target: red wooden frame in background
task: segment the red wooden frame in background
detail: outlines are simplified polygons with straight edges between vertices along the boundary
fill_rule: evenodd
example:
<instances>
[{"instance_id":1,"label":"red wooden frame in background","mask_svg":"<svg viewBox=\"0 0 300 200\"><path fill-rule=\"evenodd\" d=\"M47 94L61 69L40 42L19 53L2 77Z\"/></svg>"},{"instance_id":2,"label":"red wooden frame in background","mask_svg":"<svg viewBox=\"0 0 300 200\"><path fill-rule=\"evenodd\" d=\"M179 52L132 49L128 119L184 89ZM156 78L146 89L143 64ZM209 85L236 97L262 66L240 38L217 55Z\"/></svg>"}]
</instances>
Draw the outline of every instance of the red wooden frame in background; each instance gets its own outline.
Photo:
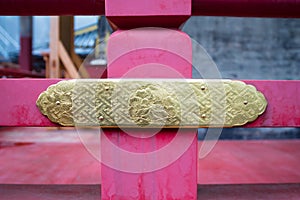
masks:
<instances>
[{"instance_id":1,"label":"red wooden frame in background","mask_svg":"<svg viewBox=\"0 0 300 200\"><path fill-rule=\"evenodd\" d=\"M228 16L251 17L279 17L300 18L300 1L296 0L283 0L279 1L269 0L192 0L192 15L209 16ZM105 0L62 0L58 1L48 0L4 0L0 2L1 11L0 15L77 15L105 15Z\"/></svg>"}]
</instances>

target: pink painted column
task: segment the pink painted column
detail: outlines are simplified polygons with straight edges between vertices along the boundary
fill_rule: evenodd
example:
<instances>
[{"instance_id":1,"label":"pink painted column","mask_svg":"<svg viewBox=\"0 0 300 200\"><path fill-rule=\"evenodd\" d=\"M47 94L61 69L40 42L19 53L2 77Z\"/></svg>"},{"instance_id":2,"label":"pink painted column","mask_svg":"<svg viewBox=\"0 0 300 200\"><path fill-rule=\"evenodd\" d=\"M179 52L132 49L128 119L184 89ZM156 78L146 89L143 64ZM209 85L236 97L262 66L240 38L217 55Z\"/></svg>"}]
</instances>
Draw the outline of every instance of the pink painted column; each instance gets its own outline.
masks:
<instances>
[{"instance_id":1,"label":"pink painted column","mask_svg":"<svg viewBox=\"0 0 300 200\"><path fill-rule=\"evenodd\" d=\"M101 157L102 161L101 176L102 199L132 200L141 199L149 200L166 199L197 199L197 129L180 130L176 129L165 129L157 130L144 128L142 129L103 129L101 136ZM180 31L154 28L143 28L126 31L116 31L110 38L108 42L108 60L107 77L112 78L192 78L192 45L189 36ZM165 13L164 21L170 15L169 24L177 20L176 24L182 23L190 11L188 7L182 6L180 11L180 7L174 8L174 1L145 1L141 0L135 1L113 0L106 2L106 15L111 22L119 27L138 27L142 19L146 19L145 24L149 25L154 22L160 22L153 15ZM181 23L176 16L179 12L183 16ZM133 7L139 12L134 12ZM118 12L123 17L118 16Z\"/></svg>"},{"instance_id":2,"label":"pink painted column","mask_svg":"<svg viewBox=\"0 0 300 200\"><path fill-rule=\"evenodd\" d=\"M173 129L163 129L158 133L151 137L143 138L138 137L141 135L153 134L153 130L149 129L128 129L124 130L118 129L104 129L101 140L101 156L103 161L102 168L102 199L124 199L128 200L139 199L196 199L197 191L197 161L197 129L192 129L181 130ZM155 30L133 30L129 32L123 31L118 31L111 36L108 47L108 78L191 78L192 67L189 62L191 59L191 45L190 38L182 32L176 31L171 31L171 36L169 31ZM143 158L142 156L136 161L133 155L123 153L123 151L138 153L147 155ZM178 140L178 137L182 139L177 146L170 141ZM173 161L168 161L168 157L179 157ZM168 148L170 151L163 152L162 148ZM187 60L179 56L182 52ZM149 48L151 42L156 48ZM146 157L155 151L153 157ZM141 48L132 50L132 47ZM150 31L152 37L148 37ZM147 172L143 172L143 166ZM158 48L159 44L161 49Z\"/></svg>"}]
</instances>

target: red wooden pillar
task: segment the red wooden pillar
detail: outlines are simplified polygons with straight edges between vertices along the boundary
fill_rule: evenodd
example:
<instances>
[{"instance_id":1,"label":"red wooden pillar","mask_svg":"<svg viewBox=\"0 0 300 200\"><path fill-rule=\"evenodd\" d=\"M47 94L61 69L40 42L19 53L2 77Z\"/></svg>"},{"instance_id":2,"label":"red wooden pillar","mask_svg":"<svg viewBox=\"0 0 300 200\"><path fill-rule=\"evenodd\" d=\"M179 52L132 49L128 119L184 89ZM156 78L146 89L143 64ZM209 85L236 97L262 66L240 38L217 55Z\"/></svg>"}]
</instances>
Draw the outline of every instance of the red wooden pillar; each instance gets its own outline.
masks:
<instances>
[{"instance_id":1,"label":"red wooden pillar","mask_svg":"<svg viewBox=\"0 0 300 200\"><path fill-rule=\"evenodd\" d=\"M143 128L143 129L104 129L101 135L102 183L102 200L115 199L133 200L140 199L197 199L197 129L191 129L180 130L174 129L162 129L156 133L157 130ZM150 28L118 31L110 37L108 43L108 63L107 74L109 78L192 78L192 46L190 38L182 32L173 30ZM106 1L106 15L111 22L118 27L140 27L144 21L145 26L152 26L156 24L176 27L186 20L190 13L190 1L169 1L157 0L153 1L143 0L130 1L118 0Z\"/></svg>"},{"instance_id":2,"label":"red wooden pillar","mask_svg":"<svg viewBox=\"0 0 300 200\"><path fill-rule=\"evenodd\" d=\"M32 69L32 23L33 17L31 16L21 16L20 19L20 47L19 62L20 68L24 70L31 71Z\"/></svg>"}]
</instances>

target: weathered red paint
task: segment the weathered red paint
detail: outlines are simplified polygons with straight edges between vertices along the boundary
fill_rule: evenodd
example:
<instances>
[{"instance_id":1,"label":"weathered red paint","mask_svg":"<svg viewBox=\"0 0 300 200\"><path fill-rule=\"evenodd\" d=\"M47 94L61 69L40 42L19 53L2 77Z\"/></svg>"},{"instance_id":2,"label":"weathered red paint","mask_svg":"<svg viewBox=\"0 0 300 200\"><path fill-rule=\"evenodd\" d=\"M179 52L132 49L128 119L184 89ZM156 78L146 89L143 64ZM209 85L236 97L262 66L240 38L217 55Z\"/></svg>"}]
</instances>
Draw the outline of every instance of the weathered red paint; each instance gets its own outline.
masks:
<instances>
[{"instance_id":1,"label":"weathered red paint","mask_svg":"<svg viewBox=\"0 0 300 200\"><path fill-rule=\"evenodd\" d=\"M52 130L41 128L1 128L0 133L0 184L90 184L100 184L100 164L85 148L78 136L76 130ZM198 184L219 184L275 184L300 183L300 171L297 169L300 164L300 140L279 140L227 141L220 140L209 154L203 159L198 159ZM86 137L85 144L94 149L100 149L99 132L97 129L87 130L82 132ZM122 145L125 149L133 143L126 145ZM202 142L199 142L198 145L200 150ZM147 144L140 142L139 145Z\"/></svg>"},{"instance_id":2,"label":"weathered red paint","mask_svg":"<svg viewBox=\"0 0 300 200\"><path fill-rule=\"evenodd\" d=\"M250 185L200 185L198 188L199 199L212 200L230 200L237 199L250 200L254 199L271 200L290 199L288 200L298 200L300 195L300 184L275 184L263 185L265 184L259 185L252 184Z\"/></svg>"},{"instance_id":3,"label":"weathered red paint","mask_svg":"<svg viewBox=\"0 0 300 200\"><path fill-rule=\"evenodd\" d=\"M55 185L7 185L1 184L0 189L1 199L6 200L36 200L40 199L49 200L83 200L81 199L88 200L101 200L100 185L61 185L63 184Z\"/></svg>"},{"instance_id":4,"label":"weathered red paint","mask_svg":"<svg viewBox=\"0 0 300 200\"><path fill-rule=\"evenodd\" d=\"M1 94L0 103L0 126L58 126L52 123L38 111L35 103L39 94L52 84L57 83L60 79L0 79L0 88ZM245 80L246 83L255 85L257 89L263 93L268 101L266 112L253 122L245 125L245 127L300 127L300 103L299 105L300 97L300 81L296 80L294 81L276 80L272 81L268 80Z\"/></svg>"},{"instance_id":5,"label":"weathered red paint","mask_svg":"<svg viewBox=\"0 0 300 200\"><path fill-rule=\"evenodd\" d=\"M117 164L118 169L112 168L103 163L101 168L102 196L102 200L115 199L124 199L128 200L143 199L197 199L197 164L196 160L197 156L197 129L188 129L184 130L185 137L189 137L188 134L192 134L192 141L178 159L173 162L163 165L162 169L154 169L150 172L140 173L131 173L122 171L129 162L133 162L142 167L141 161L134 160L126 157L121 157L119 151L123 150L131 152L144 153L159 151L162 147L167 146L170 142L178 133L178 129L163 129L154 136L147 138L137 138L130 136L137 130L131 129L126 129L126 131L119 129L103 129L101 144L102 160L112 159ZM190 38L185 34L179 31L170 32L159 30L147 29L146 30L118 31L111 36L108 42L107 54L108 62L107 72L109 78L191 78L192 74L192 68L191 64L192 54L192 48ZM144 157L145 164L149 166L154 165L152 162L162 162L167 159L170 154L164 154L162 160L158 159L148 159ZM115 152L112 146L108 145L108 141L104 140L104 137L108 137L110 141L120 149ZM184 56L185 60L173 52L185 52ZM180 147L174 146L171 148L174 153ZM140 130L141 134L149 130ZM147 36L151 33L151 37Z\"/></svg>"},{"instance_id":6,"label":"weathered red paint","mask_svg":"<svg viewBox=\"0 0 300 200\"><path fill-rule=\"evenodd\" d=\"M268 102L268 105L265 113L252 123L245 125L245 127L299 127L300 125L300 80L293 81L285 80L278 81L274 80L265 80L261 81L257 80L245 80L246 83L254 85L256 88L264 94Z\"/></svg>"},{"instance_id":7,"label":"weathered red paint","mask_svg":"<svg viewBox=\"0 0 300 200\"><path fill-rule=\"evenodd\" d=\"M285 199L294 200L298 200L300 195L300 184L279 184L257 185L254 184L250 185L204 185L198 186L199 199L212 200L229 200L236 199L251 200L255 199L274 200L280 200ZM90 200L99 200L101 196L99 185L0 185L0 191L2 199L17 200L21 199L26 200L38 199L57 200L79 200L83 199Z\"/></svg>"},{"instance_id":8,"label":"weathered red paint","mask_svg":"<svg viewBox=\"0 0 300 200\"><path fill-rule=\"evenodd\" d=\"M129 2L121 0L106 0L105 4L106 8L106 16L147 16L159 15L170 16L180 16L185 15L189 16L191 13L191 1L189 0L173 1L175 0L154 0L150 1L144 0L132 0Z\"/></svg>"},{"instance_id":9,"label":"weathered red paint","mask_svg":"<svg viewBox=\"0 0 300 200\"><path fill-rule=\"evenodd\" d=\"M122 29L127 29L139 27L173 27L177 28L188 19L191 15L191 0L183 0L179 1L175 0L133 0L129 1L119 0L106 0L106 10L105 15L110 21L112 23ZM137 16L139 20L135 20Z\"/></svg>"},{"instance_id":10,"label":"weathered red paint","mask_svg":"<svg viewBox=\"0 0 300 200\"><path fill-rule=\"evenodd\" d=\"M300 183L300 173L297 167L300 163L298 156L300 156L300 140L260 140L240 141L232 140L234 141L226 140L228 141L219 140L210 153L204 158L198 160L198 184L249 184L292 183ZM199 151L203 143L202 140L199 144Z\"/></svg>"},{"instance_id":11,"label":"weathered red paint","mask_svg":"<svg viewBox=\"0 0 300 200\"><path fill-rule=\"evenodd\" d=\"M279 1L269 0L198 0L192 0L192 15L215 16L227 16L250 17L279 17L300 18L300 2L296 0L283 0ZM87 0L83 2L80 0L63 0L59 1L47 0L39 1L41 0L8 0L4 1L0 1L0 6L1 8L0 15L73 15L105 15L105 0ZM159 22L159 18L154 19Z\"/></svg>"},{"instance_id":12,"label":"weathered red paint","mask_svg":"<svg viewBox=\"0 0 300 200\"><path fill-rule=\"evenodd\" d=\"M0 100L0 126L58 126L51 122L45 117L40 113L35 103L40 93L47 89L49 85L57 83L60 79L2 79L0 82L0 90L2 94Z\"/></svg>"}]
</instances>

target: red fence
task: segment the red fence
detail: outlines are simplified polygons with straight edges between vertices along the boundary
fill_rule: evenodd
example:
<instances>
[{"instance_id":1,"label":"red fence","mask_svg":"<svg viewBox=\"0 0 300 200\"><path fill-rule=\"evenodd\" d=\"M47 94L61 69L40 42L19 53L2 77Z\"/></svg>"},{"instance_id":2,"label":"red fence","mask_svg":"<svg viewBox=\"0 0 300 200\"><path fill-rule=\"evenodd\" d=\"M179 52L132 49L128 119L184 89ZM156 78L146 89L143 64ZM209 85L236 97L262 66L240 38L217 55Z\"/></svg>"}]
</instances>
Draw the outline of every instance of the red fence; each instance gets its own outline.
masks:
<instances>
[{"instance_id":1,"label":"red fence","mask_svg":"<svg viewBox=\"0 0 300 200\"><path fill-rule=\"evenodd\" d=\"M271 17L300 18L300 0L282 0L280 1L268 0L194 0L192 2L192 15L211 16L229 16L252 17ZM59 1L47 0L6 0L4 1L0 1L0 6L1 8L0 15L105 15L105 0L63 0Z\"/></svg>"}]
</instances>

